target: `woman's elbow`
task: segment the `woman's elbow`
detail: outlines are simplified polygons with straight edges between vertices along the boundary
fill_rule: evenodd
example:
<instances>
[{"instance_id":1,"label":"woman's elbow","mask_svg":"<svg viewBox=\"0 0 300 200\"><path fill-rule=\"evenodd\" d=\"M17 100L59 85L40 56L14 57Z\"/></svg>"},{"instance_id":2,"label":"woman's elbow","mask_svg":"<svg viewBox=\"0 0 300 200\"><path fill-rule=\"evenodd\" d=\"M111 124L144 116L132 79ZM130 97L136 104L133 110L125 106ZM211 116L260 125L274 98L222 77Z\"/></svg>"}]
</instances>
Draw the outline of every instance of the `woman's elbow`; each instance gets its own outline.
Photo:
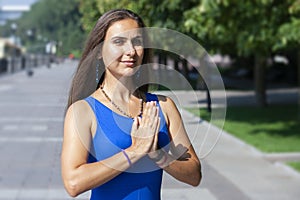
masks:
<instances>
[{"instance_id":1,"label":"woman's elbow","mask_svg":"<svg viewBox=\"0 0 300 200\"><path fill-rule=\"evenodd\" d=\"M202 175L200 170L197 174L197 175L194 176L190 184L190 185L195 187L199 186L200 182L201 182L202 176Z\"/></svg>"},{"instance_id":2,"label":"woman's elbow","mask_svg":"<svg viewBox=\"0 0 300 200\"><path fill-rule=\"evenodd\" d=\"M78 196L81 193L79 189L78 184L75 180L70 179L68 180L64 180L64 185L65 189L70 196L74 198Z\"/></svg>"},{"instance_id":3,"label":"woman's elbow","mask_svg":"<svg viewBox=\"0 0 300 200\"><path fill-rule=\"evenodd\" d=\"M197 169L193 174L191 177L192 177L190 180L189 184L192 186L196 187L199 186L200 183L202 179L201 167L199 163L199 167L197 167Z\"/></svg>"}]
</instances>

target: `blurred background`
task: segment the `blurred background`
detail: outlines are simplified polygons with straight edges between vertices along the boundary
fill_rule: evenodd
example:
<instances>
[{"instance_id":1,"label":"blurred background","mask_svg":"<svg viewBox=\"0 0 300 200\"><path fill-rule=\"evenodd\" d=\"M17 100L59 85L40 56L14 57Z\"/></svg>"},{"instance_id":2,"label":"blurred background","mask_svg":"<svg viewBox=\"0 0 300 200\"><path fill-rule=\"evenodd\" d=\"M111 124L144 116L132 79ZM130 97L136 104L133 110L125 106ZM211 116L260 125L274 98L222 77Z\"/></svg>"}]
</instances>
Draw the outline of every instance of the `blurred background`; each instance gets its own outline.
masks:
<instances>
[{"instance_id":1,"label":"blurred background","mask_svg":"<svg viewBox=\"0 0 300 200\"><path fill-rule=\"evenodd\" d=\"M30 55L38 56L49 55L51 63L69 57L79 58L87 35L100 15L111 8L128 8L140 14L148 26L167 28L181 32L193 38L207 50L223 75L226 88L231 89L254 89L256 93L256 103L261 106L267 105L265 89L274 88L298 87L299 83L299 43L300 33L299 26L300 4L298 0L277 1L273 0L262 0L238 2L228 0L216 1L200 0L178 1L149 1L145 0L137 2L125 0L118 1L112 0L108 1L94 0L87 1L73 0L0 0L1 66L0 71L12 71L16 68L24 67L26 59L21 63L23 57ZM193 65L188 67L189 63L180 62L178 68L178 59L171 56L166 52L158 52L159 62L166 63L170 60L174 60L174 67L181 70L189 80L198 79L193 74ZM195 88L202 87L194 84Z\"/></svg>"},{"instance_id":2,"label":"blurred background","mask_svg":"<svg viewBox=\"0 0 300 200\"><path fill-rule=\"evenodd\" d=\"M266 159L272 162L278 161L284 163L292 169L300 171L300 23L300 0L246 0L242 1L230 0L149 0L131 1L124 0L0 0L0 80L12 74L25 70L29 76L35 76L33 71L41 66L50 66L77 60L81 55L86 37L102 13L114 8L126 8L132 10L140 15L148 26L172 29L188 35L204 47L219 70L223 80L227 94L227 114L224 130L264 153ZM170 52L155 50L155 57L158 62L182 73L196 91L205 92L205 106L200 108L201 118L209 122L212 108L218 109L211 105L210 92L200 74L195 70L198 66L189 62L179 55L175 55ZM199 116L199 108L195 105L190 105L185 109Z\"/></svg>"}]
</instances>

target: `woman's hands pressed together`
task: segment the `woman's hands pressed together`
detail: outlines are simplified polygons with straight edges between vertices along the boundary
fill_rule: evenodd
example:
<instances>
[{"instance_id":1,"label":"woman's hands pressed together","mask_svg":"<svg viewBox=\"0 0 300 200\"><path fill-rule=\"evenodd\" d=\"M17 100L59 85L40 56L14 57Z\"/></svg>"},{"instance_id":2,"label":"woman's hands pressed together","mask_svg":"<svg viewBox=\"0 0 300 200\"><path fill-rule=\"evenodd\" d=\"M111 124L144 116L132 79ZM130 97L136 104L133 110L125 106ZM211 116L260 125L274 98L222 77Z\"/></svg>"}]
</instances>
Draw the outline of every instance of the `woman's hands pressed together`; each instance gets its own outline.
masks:
<instances>
[{"instance_id":1,"label":"woman's hands pressed together","mask_svg":"<svg viewBox=\"0 0 300 200\"><path fill-rule=\"evenodd\" d=\"M142 157L146 154L156 150L157 148L158 136L159 126L160 124L159 109L156 103L157 102L150 101L152 102L147 102L144 109L142 117L136 117L132 126L131 134L132 138L132 144L129 148L128 150L137 154Z\"/></svg>"}]
</instances>

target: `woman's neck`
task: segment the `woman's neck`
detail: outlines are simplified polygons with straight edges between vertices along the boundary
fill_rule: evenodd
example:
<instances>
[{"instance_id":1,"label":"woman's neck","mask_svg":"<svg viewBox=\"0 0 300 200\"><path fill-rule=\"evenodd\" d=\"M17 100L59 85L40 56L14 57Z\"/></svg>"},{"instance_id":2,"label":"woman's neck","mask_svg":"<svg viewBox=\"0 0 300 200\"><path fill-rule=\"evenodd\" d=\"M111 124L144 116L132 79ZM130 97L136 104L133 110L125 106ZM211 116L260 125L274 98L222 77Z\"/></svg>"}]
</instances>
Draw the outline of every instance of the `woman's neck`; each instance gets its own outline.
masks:
<instances>
[{"instance_id":1,"label":"woman's neck","mask_svg":"<svg viewBox=\"0 0 300 200\"><path fill-rule=\"evenodd\" d=\"M134 92L136 89L136 87L133 81L132 77L123 77L118 79L108 72L108 73L105 74L105 77L101 86L102 86L106 93L114 99L128 102L130 98L130 97Z\"/></svg>"}]
</instances>

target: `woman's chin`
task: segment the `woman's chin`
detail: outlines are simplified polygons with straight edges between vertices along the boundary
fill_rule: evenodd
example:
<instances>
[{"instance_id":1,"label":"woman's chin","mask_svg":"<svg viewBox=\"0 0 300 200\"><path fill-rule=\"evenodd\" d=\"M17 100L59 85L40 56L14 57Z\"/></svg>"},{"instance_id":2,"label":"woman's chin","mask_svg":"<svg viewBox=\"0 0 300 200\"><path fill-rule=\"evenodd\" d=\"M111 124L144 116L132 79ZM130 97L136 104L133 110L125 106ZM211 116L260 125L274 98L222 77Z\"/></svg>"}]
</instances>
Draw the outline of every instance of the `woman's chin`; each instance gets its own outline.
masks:
<instances>
[{"instance_id":1,"label":"woman's chin","mask_svg":"<svg viewBox=\"0 0 300 200\"><path fill-rule=\"evenodd\" d=\"M131 77L135 75L136 75L136 74L138 71L139 67L135 67L133 68L129 68L124 71L123 76L127 77Z\"/></svg>"}]
</instances>

